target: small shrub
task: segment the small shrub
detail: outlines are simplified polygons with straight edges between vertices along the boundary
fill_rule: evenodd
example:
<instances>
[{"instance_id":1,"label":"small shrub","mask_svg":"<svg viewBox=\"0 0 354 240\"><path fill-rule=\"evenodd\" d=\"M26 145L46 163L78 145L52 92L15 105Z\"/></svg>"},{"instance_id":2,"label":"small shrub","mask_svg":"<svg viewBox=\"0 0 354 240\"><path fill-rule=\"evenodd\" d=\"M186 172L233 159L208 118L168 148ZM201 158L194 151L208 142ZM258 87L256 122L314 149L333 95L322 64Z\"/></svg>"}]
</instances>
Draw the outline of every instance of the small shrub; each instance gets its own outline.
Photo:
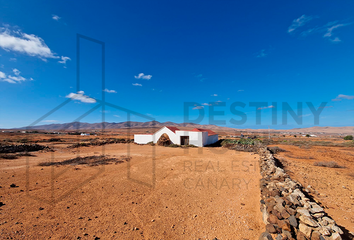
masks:
<instances>
[{"instance_id":1,"label":"small shrub","mask_svg":"<svg viewBox=\"0 0 354 240\"><path fill-rule=\"evenodd\" d=\"M331 168L344 168L344 167L339 165L335 162L333 161L329 161L331 162L316 162L315 161L314 166L326 167Z\"/></svg>"},{"instance_id":2,"label":"small shrub","mask_svg":"<svg viewBox=\"0 0 354 240\"><path fill-rule=\"evenodd\" d=\"M0 158L5 159L16 159L19 157L15 154L0 154Z\"/></svg>"},{"instance_id":3,"label":"small shrub","mask_svg":"<svg viewBox=\"0 0 354 240\"><path fill-rule=\"evenodd\" d=\"M51 138L47 141L50 142L61 142L63 141L59 138Z\"/></svg>"},{"instance_id":4,"label":"small shrub","mask_svg":"<svg viewBox=\"0 0 354 240\"><path fill-rule=\"evenodd\" d=\"M295 139L297 136L298 135L294 135Z\"/></svg>"},{"instance_id":5,"label":"small shrub","mask_svg":"<svg viewBox=\"0 0 354 240\"><path fill-rule=\"evenodd\" d=\"M155 142L154 144L153 141L151 141L147 143L148 144L146 145L155 146Z\"/></svg>"},{"instance_id":6,"label":"small shrub","mask_svg":"<svg viewBox=\"0 0 354 240\"><path fill-rule=\"evenodd\" d=\"M177 144L176 144L172 144L168 145L168 147L171 147L176 148L181 146Z\"/></svg>"},{"instance_id":7,"label":"small shrub","mask_svg":"<svg viewBox=\"0 0 354 240\"><path fill-rule=\"evenodd\" d=\"M310 137L310 135L308 134L306 134L306 137Z\"/></svg>"},{"instance_id":8,"label":"small shrub","mask_svg":"<svg viewBox=\"0 0 354 240\"><path fill-rule=\"evenodd\" d=\"M272 154L276 154L280 152L288 152L284 149L280 148L277 146L273 147L270 147L269 150L270 150Z\"/></svg>"},{"instance_id":9,"label":"small shrub","mask_svg":"<svg viewBox=\"0 0 354 240\"><path fill-rule=\"evenodd\" d=\"M344 137L344 140L353 140L353 136L352 135L348 135Z\"/></svg>"},{"instance_id":10,"label":"small shrub","mask_svg":"<svg viewBox=\"0 0 354 240\"><path fill-rule=\"evenodd\" d=\"M198 147L192 144L189 144L185 146L188 147L196 148Z\"/></svg>"}]
</instances>

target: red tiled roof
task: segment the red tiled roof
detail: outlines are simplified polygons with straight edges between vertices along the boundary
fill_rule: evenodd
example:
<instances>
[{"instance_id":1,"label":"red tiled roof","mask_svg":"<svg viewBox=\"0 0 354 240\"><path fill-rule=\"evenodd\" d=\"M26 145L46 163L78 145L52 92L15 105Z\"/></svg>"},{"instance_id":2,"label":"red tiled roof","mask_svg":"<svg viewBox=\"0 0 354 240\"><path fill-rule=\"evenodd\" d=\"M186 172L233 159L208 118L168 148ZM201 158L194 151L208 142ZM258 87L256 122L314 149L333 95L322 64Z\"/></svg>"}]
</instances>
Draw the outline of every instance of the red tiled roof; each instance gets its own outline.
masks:
<instances>
[{"instance_id":1,"label":"red tiled roof","mask_svg":"<svg viewBox=\"0 0 354 240\"><path fill-rule=\"evenodd\" d=\"M179 130L177 127L170 126L166 126L166 128L167 128L173 132L175 133L175 132Z\"/></svg>"},{"instance_id":2,"label":"red tiled roof","mask_svg":"<svg viewBox=\"0 0 354 240\"><path fill-rule=\"evenodd\" d=\"M208 136L215 135L216 135L216 133L209 129L205 129L195 128L192 130L191 131L206 132L208 132Z\"/></svg>"}]
</instances>

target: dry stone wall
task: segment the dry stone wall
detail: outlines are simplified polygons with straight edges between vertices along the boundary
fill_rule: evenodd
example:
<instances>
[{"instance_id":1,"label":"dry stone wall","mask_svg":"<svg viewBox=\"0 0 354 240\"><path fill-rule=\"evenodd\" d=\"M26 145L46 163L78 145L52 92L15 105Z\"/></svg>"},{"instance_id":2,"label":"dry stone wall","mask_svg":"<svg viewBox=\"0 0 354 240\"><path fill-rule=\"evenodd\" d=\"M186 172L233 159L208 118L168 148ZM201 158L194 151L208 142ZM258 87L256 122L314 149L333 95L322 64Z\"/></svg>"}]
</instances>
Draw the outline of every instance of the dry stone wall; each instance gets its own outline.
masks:
<instances>
[{"instance_id":1,"label":"dry stone wall","mask_svg":"<svg viewBox=\"0 0 354 240\"><path fill-rule=\"evenodd\" d=\"M320 205L309 197L306 192L302 191L303 188L301 184L291 179L284 171L266 146L259 149L260 161L260 167L262 178L260 182L261 194L261 204L260 208L263 220L266 225L266 231L261 234L259 240L317 240L338 240L342 239L341 234L343 234L342 230L336 225L335 221L328 216Z\"/></svg>"}]
</instances>

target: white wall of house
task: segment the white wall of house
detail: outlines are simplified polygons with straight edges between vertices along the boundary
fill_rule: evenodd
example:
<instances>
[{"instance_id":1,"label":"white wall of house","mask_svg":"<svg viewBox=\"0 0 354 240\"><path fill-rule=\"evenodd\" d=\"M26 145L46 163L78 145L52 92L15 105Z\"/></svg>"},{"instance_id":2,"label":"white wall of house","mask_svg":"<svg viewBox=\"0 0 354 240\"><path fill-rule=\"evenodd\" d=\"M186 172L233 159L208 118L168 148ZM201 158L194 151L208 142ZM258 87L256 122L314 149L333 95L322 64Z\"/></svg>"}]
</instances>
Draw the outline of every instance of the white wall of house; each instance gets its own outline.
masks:
<instances>
[{"instance_id":1,"label":"white wall of house","mask_svg":"<svg viewBox=\"0 0 354 240\"><path fill-rule=\"evenodd\" d=\"M218 134L214 135L208 136L208 132L186 131L180 130L176 130L176 132L171 131L168 127L163 127L154 134L153 135L139 134L135 134L134 137L134 142L140 144L147 144L148 142L152 142L157 143L162 134L166 133L169 137L172 143L180 145L181 143L181 136L189 136L189 144L190 144L201 147L214 143L218 141Z\"/></svg>"},{"instance_id":2,"label":"white wall of house","mask_svg":"<svg viewBox=\"0 0 354 240\"><path fill-rule=\"evenodd\" d=\"M166 133L169 137L172 143L175 144L180 144L180 138L172 131L166 127L164 127L162 128L155 133L154 143L158 143L157 142L160 138L162 134Z\"/></svg>"},{"instance_id":3,"label":"white wall of house","mask_svg":"<svg viewBox=\"0 0 354 240\"><path fill-rule=\"evenodd\" d=\"M178 137L178 143L175 144L181 144L181 136L189 136L189 144L201 147L203 146L203 133L205 132L200 132L186 131L180 130L175 132Z\"/></svg>"},{"instance_id":4,"label":"white wall of house","mask_svg":"<svg viewBox=\"0 0 354 240\"><path fill-rule=\"evenodd\" d=\"M146 144L153 141L153 135L141 134L135 134L134 137L134 142L140 144Z\"/></svg>"},{"instance_id":5,"label":"white wall of house","mask_svg":"<svg viewBox=\"0 0 354 240\"><path fill-rule=\"evenodd\" d=\"M204 145L209 145L214 143L218 141L218 134L214 135L208 136L207 140L208 138L207 144L203 145L206 146Z\"/></svg>"}]
</instances>

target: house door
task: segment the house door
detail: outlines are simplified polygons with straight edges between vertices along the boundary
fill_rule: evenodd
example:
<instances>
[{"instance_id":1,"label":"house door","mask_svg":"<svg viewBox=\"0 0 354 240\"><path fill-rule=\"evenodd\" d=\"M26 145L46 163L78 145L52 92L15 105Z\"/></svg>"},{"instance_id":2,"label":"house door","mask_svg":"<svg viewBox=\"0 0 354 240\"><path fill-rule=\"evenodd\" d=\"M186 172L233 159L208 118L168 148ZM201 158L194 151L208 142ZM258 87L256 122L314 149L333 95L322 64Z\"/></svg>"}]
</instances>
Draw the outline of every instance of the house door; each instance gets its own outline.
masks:
<instances>
[{"instance_id":1,"label":"house door","mask_svg":"<svg viewBox=\"0 0 354 240\"><path fill-rule=\"evenodd\" d=\"M181 136L181 145L189 145L189 136Z\"/></svg>"}]
</instances>

